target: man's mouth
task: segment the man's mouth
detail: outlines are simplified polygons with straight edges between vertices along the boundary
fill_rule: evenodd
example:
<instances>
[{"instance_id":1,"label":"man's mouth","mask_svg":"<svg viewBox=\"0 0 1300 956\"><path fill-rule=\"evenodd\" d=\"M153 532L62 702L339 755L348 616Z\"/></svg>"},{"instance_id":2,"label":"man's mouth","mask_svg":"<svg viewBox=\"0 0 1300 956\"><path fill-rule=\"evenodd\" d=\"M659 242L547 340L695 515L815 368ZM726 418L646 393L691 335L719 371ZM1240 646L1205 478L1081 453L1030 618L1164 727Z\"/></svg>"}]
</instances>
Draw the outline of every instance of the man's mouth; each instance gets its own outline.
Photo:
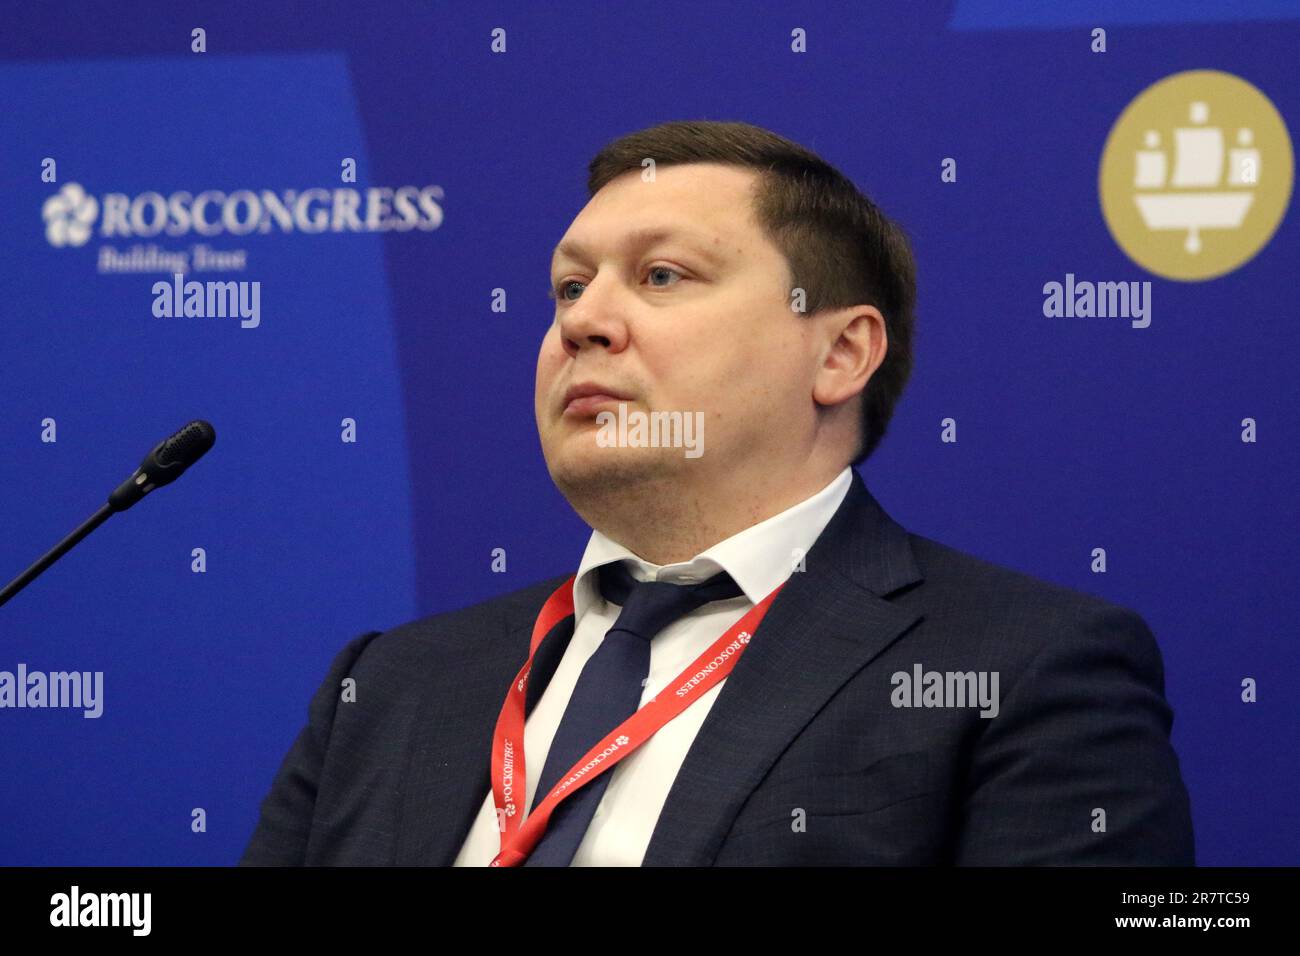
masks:
<instances>
[{"instance_id":1,"label":"man's mouth","mask_svg":"<svg viewBox=\"0 0 1300 956\"><path fill-rule=\"evenodd\" d=\"M630 401L630 397L613 387L592 383L579 383L569 388L565 394L562 415L567 418L585 418L594 416L603 408Z\"/></svg>"},{"instance_id":2,"label":"man's mouth","mask_svg":"<svg viewBox=\"0 0 1300 956\"><path fill-rule=\"evenodd\" d=\"M566 406L563 413L565 417L578 418L593 417L602 408L608 406L615 406L621 402L625 403L629 400L625 398L601 394L573 398Z\"/></svg>"}]
</instances>

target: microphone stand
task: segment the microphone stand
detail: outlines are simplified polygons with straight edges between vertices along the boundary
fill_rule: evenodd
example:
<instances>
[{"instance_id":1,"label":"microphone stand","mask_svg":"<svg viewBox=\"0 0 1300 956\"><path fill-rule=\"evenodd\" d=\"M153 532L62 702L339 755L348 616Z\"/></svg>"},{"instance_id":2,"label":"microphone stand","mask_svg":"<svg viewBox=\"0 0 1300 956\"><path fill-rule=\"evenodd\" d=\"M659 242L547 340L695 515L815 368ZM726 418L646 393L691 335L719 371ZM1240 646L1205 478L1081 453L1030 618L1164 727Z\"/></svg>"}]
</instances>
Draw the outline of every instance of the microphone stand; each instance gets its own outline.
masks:
<instances>
[{"instance_id":1,"label":"microphone stand","mask_svg":"<svg viewBox=\"0 0 1300 956\"><path fill-rule=\"evenodd\" d=\"M107 502L93 515L85 521L30 567L2 589L0 589L0 607L3 605L69 550L104 522L114 513L114 508Z\"/></svg>"}]
</instances>

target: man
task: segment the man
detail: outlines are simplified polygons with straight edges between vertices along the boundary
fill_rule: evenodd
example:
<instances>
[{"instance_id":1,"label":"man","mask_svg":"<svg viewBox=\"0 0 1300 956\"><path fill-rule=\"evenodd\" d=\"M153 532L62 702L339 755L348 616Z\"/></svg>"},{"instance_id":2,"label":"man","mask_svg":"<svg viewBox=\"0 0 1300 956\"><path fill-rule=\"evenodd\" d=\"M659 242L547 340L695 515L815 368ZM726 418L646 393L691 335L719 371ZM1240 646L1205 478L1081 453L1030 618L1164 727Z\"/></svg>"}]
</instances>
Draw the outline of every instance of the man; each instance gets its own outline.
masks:
<instances>
[{"instance_id":1,"label":"man","mask_svg":"<svg viewBox=\"0 0 1300 956\"><path fill-rule=\"evenodd\" d=\"M557 247L551 272L557 313L538 354L535 411L543 452L554 483L594 530L576 572L467 608L357 638L337 656L274 783L243 864L603 865L1193 864L1189 803L1172 746L1160 650L1136 612L1011 571L905 531L884 512L854 470L877 446L910 373L915 271L905 236L841 174L798 145L747 123L667 123L612 142L590 164L590 198ZM636 415L675 423L652 442L634 440Z\"/></svg>"}]
</instances>

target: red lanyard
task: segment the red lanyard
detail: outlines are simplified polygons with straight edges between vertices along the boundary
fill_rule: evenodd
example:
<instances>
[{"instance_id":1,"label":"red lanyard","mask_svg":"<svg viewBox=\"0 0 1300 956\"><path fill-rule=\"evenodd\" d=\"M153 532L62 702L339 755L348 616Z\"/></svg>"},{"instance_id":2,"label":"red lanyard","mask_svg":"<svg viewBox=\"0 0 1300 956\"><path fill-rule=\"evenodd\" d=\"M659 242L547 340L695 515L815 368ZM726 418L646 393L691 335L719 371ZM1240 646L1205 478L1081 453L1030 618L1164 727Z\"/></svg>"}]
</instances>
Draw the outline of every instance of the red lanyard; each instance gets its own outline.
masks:
<instances>
[{"instance_id":1,"label":"red lanyard","mask_svg":"<svg viewBox=\"0 0 1300 956\"><path fill-rule=\"evenodd\" d=\"M718 639L657 696L634 713L579 759L527 816L526 822L520 823L527 796L524 742L526 688L537 647L556 624L574 613L573 575L546 600L533 628L529 657L511 685L496 725L492 757L493 792L502 847L490 866L517 866L524 862L542 837L557 805L629 755L729 673L747 646L773 599L785 584L779 585Z\"/></svg>"}]
</instances>

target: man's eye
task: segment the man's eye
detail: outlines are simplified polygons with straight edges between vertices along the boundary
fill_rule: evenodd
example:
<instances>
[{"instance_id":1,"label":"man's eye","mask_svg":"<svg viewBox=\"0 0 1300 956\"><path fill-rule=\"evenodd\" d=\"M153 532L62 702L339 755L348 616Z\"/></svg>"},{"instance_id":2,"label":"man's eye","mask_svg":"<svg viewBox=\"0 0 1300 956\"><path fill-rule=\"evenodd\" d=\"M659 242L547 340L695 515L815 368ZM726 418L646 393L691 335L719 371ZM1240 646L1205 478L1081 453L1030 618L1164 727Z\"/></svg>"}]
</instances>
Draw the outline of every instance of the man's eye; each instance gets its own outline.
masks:
<instances>
[{"instance_id":1,"label":"man's eye","mask_svg":"<svg viewBox=\"0 0 1300 956\"><path fill-rule=\"evenodd\" d=\"M670 267L660 266L652 266L648 273L652 275L656 272L665 272L674 274L682 278L682 273Z\"/></svg>"},{"instance_id":2,"label":"man's eye","mask_svg":"<svg viewBox=\"0 0 1300 956\"><path fill-rule=\"evenodd\" d=\"M554 299L558 298L564 301L574 301L566 296L565 291L567 287L576 284L583 284L573 280L567 280L550 290L550 297Z\"/></svg>"},{"instance_id":3,"label":"man's eye","mask_svg":"<svg viewBox=\"0 0 1300 956\"><path fill-rule=\"evenodd\" d=\"M567 288L572 285L586 285L577 280L567 280L548 290L548 298L569 302L575 301L566 294ZM647 272L647 277L651 276L658 272L669 273L678 276L679 280L684 277L683 273L670 267L662 266L652 266ZM664 288L676 283L669 283L665 285L656 285L657 288Z\"/></svg>"}]
</instances>

